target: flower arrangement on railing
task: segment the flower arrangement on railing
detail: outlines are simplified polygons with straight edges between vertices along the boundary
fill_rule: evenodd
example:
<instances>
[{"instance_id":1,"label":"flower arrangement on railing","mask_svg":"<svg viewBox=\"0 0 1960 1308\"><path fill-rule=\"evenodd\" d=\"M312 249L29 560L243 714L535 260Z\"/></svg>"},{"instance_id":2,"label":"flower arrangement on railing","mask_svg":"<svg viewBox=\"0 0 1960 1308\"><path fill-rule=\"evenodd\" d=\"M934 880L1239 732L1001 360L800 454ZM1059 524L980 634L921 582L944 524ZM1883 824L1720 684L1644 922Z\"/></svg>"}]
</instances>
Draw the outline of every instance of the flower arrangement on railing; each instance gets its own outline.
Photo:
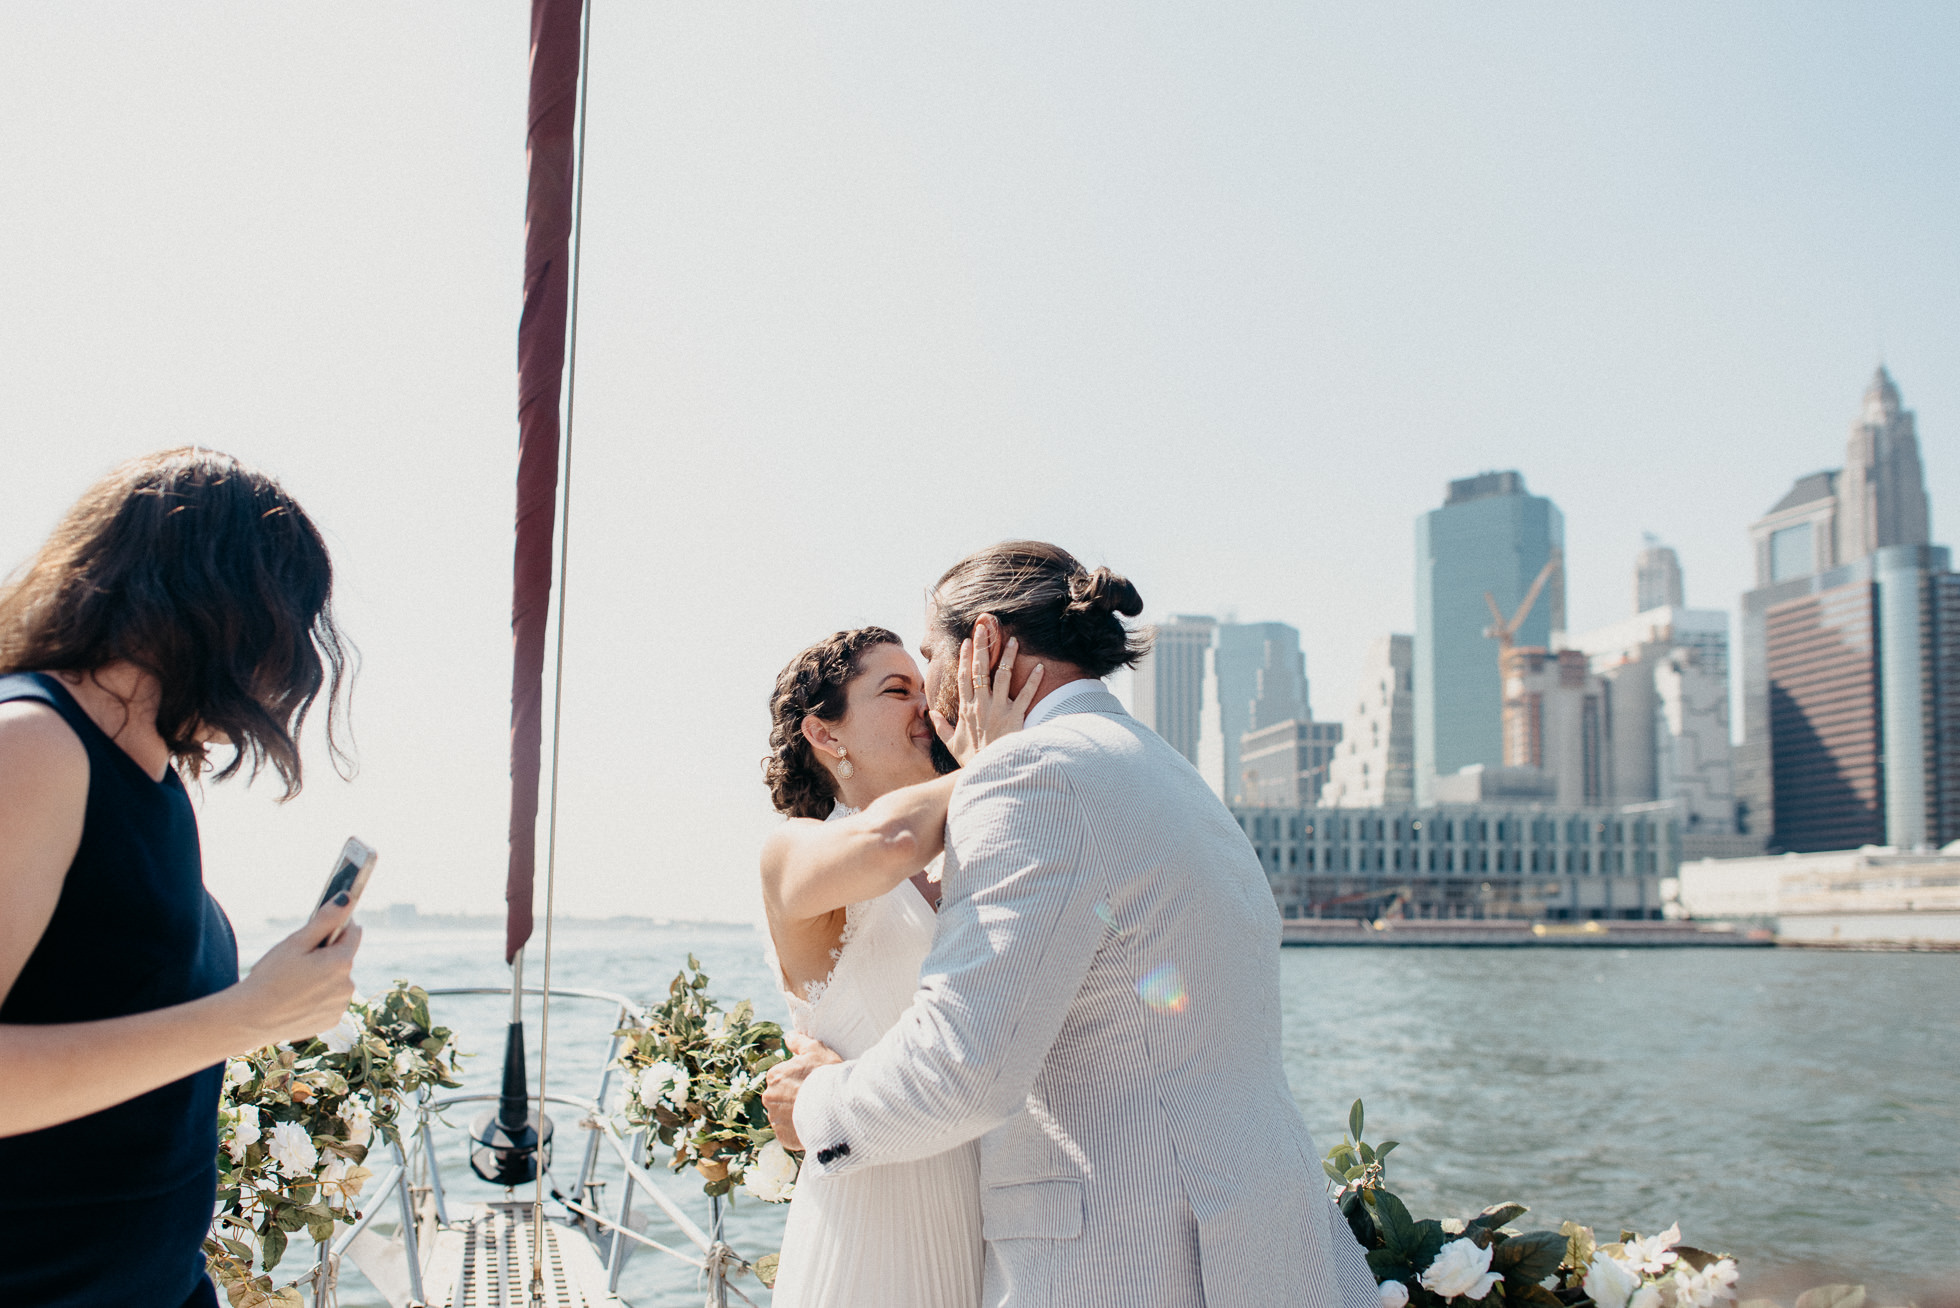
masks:
<instances>
[{"instance_id":1,"label":"flower arrangement on railing","mask_svg":"<svg viewBox=\"0 0 1960 1308\"><path fill-rule=\"evenodd\" d=\"M1454 1301L1546 1308L1710 1308L1733 1297L1738 1265L1732 1258L1681 1245L1678 1225L1647 1239L1623 1230L1617 1242L1597 1244L1592 1229L1568 1221L1557 1231L1518 1232L1508 1224L1529 1210L1515 1203L1495 1204L1470 1219L1415 1219L1385 1184L1385 1157L1397 1147L1395 1140L1372 1146L1363 1142L1364 1107L1358 1099L1350 1110L1348 1135L1329 1152L1322 1166L1333 1183L1333 1196L1365 1251L1386 1308L1439 1308Z\"/></svg>"},{"instance_id":2,"label":"flower arrangement on railing","mask_svg":"<svg viewBox=\"0 0 1960 1308\"><path fill-rule=\"evenodd\" d=\"M739 1184L746 1193L768 1202L787 1202L793 1192L800 1161L777 1140L761 1100L767 1069L789 1057L784 1034L777 1023L756 1020L752 1003L744 1000L725 1013L707 993L708 979L691 954L684 969L672 980L666 1000L650 1007L617 1033L624 1041L616 1062L627 1074L626 1097L620 1114L632 1128L647 1130L649 1161L655 1140L672 1149L671 1168L677 1172L690 1165L702 1176L706 1194L724 1197Z\"/></svg>"},{"instance_id":3,"label":"flower arrangement on railing","mask_svg":"<svg viewBox=\"0 0 1960 1308\"><path fill-rule=\"evenodd\" d=\"M269 1273L282 1261L290 1235L304 1229L317 1243L331 1239L335 1225L359 1220L356 1199L373 1173L364 1165L374 1134L399 1144L398 1114L409 1098L426 1088L459 1086L450 1029L432 1024L426 992L399 980L385 995L370 1001L355 1000L335 1028L308 1040L265 1047L228 1063L219 1111L219 1210L205 1247L208 1268L235 1308L302 1304L298 1280L276 1289Z\"/></svg>"}]
</instances>

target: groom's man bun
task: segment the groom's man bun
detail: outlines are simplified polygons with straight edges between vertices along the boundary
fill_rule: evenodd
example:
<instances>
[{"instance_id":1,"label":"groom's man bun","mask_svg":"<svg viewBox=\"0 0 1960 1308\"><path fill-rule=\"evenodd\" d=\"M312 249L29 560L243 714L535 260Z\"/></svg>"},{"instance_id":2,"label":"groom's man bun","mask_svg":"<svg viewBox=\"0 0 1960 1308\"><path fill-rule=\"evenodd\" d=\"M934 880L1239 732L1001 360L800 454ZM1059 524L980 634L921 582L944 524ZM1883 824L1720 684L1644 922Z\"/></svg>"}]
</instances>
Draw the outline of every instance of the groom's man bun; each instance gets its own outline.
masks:
<instances>
[{"instance_id":1,"label":"groom's man bun","mask_svg":"<svg viewBox=\"0 0 1960 1308\"><path fill-rule=\"evenodd\" d=\"M964 641L982 614L994 614L1008 633L1021 641L1022 652L1074 665L1092 677L1105 677L1120 667L1134 665L1147 650L1147 638L1121 620L1141 614L1144 601L1131 581L1105 567L1087 569L1065 549L1047 542L1008 541L971 554L948 569L932 591L939 623L950 636Z\"/></svg>"}]
</instances>

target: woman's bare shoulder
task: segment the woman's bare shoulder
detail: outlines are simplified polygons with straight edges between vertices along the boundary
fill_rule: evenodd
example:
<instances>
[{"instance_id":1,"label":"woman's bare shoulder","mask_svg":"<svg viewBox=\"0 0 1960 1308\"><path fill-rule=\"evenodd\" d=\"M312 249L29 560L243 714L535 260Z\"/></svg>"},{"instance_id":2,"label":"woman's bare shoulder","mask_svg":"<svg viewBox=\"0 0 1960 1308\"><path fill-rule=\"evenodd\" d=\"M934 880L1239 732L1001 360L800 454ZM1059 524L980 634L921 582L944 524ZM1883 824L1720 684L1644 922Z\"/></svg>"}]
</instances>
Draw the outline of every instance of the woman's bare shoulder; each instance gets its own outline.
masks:
<instances>
[{"instance_id":1,"label":"woman's bare shoulder","mask_svg":"<svg viewBox=\"0 0 1960 1308\"><path fill-rule=\"evenodd\" d=\"M0 704L0 768L13 780L17 775L14 769L52 770L57 774L49 780L66 780L65 773L78 772L85 780L88 766L86 749L72 727L52 706L36 700L16 700Z\"/></svg>"}]
</instances>

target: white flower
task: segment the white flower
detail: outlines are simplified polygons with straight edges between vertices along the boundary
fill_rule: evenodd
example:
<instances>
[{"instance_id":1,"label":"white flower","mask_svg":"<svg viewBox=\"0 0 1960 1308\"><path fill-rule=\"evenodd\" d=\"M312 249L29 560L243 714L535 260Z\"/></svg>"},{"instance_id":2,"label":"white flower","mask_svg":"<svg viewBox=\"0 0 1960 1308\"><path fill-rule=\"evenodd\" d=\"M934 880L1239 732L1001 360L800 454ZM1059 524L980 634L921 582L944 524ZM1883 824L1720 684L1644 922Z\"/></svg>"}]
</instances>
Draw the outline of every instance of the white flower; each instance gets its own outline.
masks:
<instances>
[{"instance_id":1,"label":"white flower","mask_svg":"<svg viewBox=\"0 0 1960 1308\"><path fill-rule=\"evenodd\" d=\"M338 1115L349 1128L349 1142L356 1145L366 1146L372 1138L371 1114L365 1103L358 1099L350 1097L343 1104Z\"/></svg>"},{"instance_id":2,"label":"white flower","mask_svg":"<svg viewBox=\"0 0 1960 1308\"><path fill-rule=\"evenodd\" d=\"M242 1162L249 1146L262 1138L257 1106L244 1104L236 1109L231 1139L228 1146L231 1159L235 1163Z\"/></svg>"},{"instance_id":3,"label":"white flower","mask_svg":"<svg viewBox=\"0 0 1960 1308\"><path fill-rule=\"evenodd\" d=\"M229 1086L241 1084L251 1079L254 1073L254 1067L248 1060L233 1060L228 1064L224 1080L225 1085Z\"/></svg>"},{"instance_id":4,"label":"white flower","mask_svg":"<svg viewBox=\"0 0 1960 1308\"><path fill-rule=\"evenodd\" d=\"M1628 1301L1628 1308L1661 1308L1662 1298L1659 1288L1652 1284L1647 1284L1642 1286L1632 1294Z\"/></svg>"},{"instance_id":5,"label":"white flower","mask_svg":"<svg viewBox=\"0 0 1960 1308\"><path fill-rule=\"evenodd\" d=\"M1698 1272L1684 1263L1677 1267L1673 1275L1676 1308L1710 1308L1719 1301L1735 1298L1731 1287L1737 1278L1737 1270L1732 1260L1723 1259Z\"/></svg>"},{"instance_id":6,"label":"white flower","mask_svg":"<svg viewBox=\"0 0 1960 1308\"><path fill-rule=\"evenodd\" d=\"M1475 1301L1484 1299L1502 1275L1489 1271L1491 1252L1487 1247L1480 1248L1473 1240L1465 1238L1446 1243L1418 1279L1421 1286L1447 1300L1463 1297Z\"/></svg>"},{"instance_id":7,"label":"white flower","mask_svg":"<svg viewBox=\"0 0 1960 1308\"><path fill-rule=\"evenodd\" d=\"M321 1034L317 1037L327 1044L330 1054L347 1054L365 1038L365 1025L353 1012L344 1012L335 1028Z\"/></svg>"},{"instance_id":8,"label":"white flower","mask_svg":"<svg viewBox=\"0 0 1960 1308\"><path fill-rule=\"evenodd\" d=\"M1677 1223L1663 1232L1644 1240L1637 1239L1625 1242L1621 1259L1631 1271L1644 1275L1656 1275L1664 1271L1667 1266L1675 1262L1678 1256L1670 1250L1680 1239L1680 1229Z\"/></svg>"},{"instance_id":9,"label":"white flower","mask_svg":"<svg viewBox=\"0 0 1960 1308\"><path fill-rule=\"evenodd\" d=\"M1640 1285L1640 1278L1636 1273L1604 1251L1594 1253L1583 1283L1584 1292L1601 1308L1629 1308L1628 1298Z\"/></svg>"},{"instance_id":10,"label":"white flower","mask_svg":"<svg viewBox=\"0 0 1960 1308\"><path fill-rule=\"evenodd\" d=\"M1383 1308L1406 1308L1410 1296L1406 1285L1399 1281L1388 1280L1381 1283L1378 1287Z\"/></svg>"},{"instance_id":11,"label":"white flower","mask_svg":"<svg viewBox=\"0 0 1960 1308\"><path fill-rule=\"evenodd\" d=\"M320 1177L324 1199L331 1208L344 1208L346 1196L342 1188L351 1164L344 1158L336 1155L329 1157Z\"/></svg>"},{"instance_id":12,"label":"white flower","mask_svg":"<svg viewBox=\"0 0 1960 1308\"><path fill-rule=\"evenodd\" d=\"M759 1150L755 1160L744 1171L743 1188L753 1196L766 1202L783 1202L791 1197L798 1172L798 1164L779 1141L771 1140Z\"/></svg>"},{"instance_id":13,"label":"white flower","mask_svg":"<svg viewBox=\"0 0 1960 1308\"><path fill-rule=\"evenodd\" d=\"M293 1179L311 1176L318 1162L318 1153L306 1129L297 1123L284 1122L274 1125L267 1148L283 1176Z\"/></svg>"},{"instance_id":14,"label":"white flower","mask_svg":"<svg viewBox=\"0 0 1960 1308\"><path fill-rule=\"evenodd\" d=\"M398 1079L406 1079L415 1071L418 1065L414 1052L406 1048L398 1051L394 1057L392 1066L394 1075Z\"/></svg>"},{"instance_id":15,"label":"white flower","mask_svg":"<svg viewBox=\"0 0 1960 1308\"><path fill-rule=\"evenodd\" d=\"M690 1079L685 1069L663 1059L647 1067L642 1074L638 1093L641 1103L651 1109L664 1097L676 1107L686 1103L690 1085Z\"/></svg>"}]
</instances>

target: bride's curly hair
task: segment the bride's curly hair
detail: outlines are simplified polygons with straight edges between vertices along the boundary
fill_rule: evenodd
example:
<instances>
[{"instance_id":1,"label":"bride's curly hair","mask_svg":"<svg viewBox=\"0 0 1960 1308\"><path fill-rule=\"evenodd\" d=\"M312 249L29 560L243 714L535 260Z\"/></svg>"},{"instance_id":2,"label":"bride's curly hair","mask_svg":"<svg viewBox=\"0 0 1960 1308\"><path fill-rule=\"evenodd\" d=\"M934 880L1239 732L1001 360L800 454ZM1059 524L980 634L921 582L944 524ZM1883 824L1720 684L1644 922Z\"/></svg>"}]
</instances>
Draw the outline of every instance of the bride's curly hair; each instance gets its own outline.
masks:
<instances>
[{"instance_id":1,"label":"bride's curly hair","mask_svg":"<svg viewBox=\"0 0 1960 1308\"><path fill-rule=\"evenodd\" d=\"M789 817L826 818L838 798L833 777L818 761L800 726L806 716L813 714L824 722L838 722L845 716L847 687L859 675L863 652L880 644L904 645L899 635L876 626L838 632L802 651L779 673L771 700L771 727L768 753L761 762L774 807Z\"/></svg>"}]
</instances>

